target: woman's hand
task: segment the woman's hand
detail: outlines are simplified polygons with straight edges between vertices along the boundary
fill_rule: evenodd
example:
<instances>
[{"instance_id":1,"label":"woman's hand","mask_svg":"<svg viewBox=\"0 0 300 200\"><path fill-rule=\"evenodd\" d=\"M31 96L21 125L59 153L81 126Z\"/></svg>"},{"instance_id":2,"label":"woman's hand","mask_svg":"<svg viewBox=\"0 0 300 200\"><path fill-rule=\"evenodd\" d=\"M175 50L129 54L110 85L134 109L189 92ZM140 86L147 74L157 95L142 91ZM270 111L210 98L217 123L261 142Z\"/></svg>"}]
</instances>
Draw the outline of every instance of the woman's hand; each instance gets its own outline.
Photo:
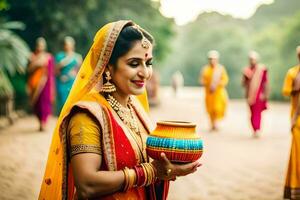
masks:
<instances>
[{"instance_id":1,"label":"woman's hand","mask_svg":"<svg viewBox=\"0 0 300 200\"><path fill-rule=\"evenodd\" d=\"M164 153L161 153L161 159L159 160L154 160L152 163L157 173L157 177L160 179L165 180L175 180L177 176L184 176L195 172L196 171L198 170L196 169L202 165L197 161L191 163L185 164L175 164L170 162Z\"/></svg>"}]
</instances>

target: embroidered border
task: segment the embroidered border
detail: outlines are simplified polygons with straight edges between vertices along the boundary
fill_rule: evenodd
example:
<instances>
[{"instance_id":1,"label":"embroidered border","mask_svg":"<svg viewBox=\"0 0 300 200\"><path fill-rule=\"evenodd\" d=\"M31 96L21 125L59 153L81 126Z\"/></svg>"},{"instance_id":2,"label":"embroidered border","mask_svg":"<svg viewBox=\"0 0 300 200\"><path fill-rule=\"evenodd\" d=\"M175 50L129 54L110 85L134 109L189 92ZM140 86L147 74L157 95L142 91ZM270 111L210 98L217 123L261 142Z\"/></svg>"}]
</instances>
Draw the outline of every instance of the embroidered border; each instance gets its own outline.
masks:
<instances>
[{"instance_id":1,"label":"embroidered border","mask_svg":"<svg viewBox=\"0 0 300 200\"><path fill-rule=\"evenodd\" d=\"M84 88L86 91L90 91L99 80L100 82L101 76L108 62L110 57L117 38L118 38L119 34L124 26L127 24L133 23L134 22L123 20L121 21L115 22L108 32L105 36L105 40L103 46L102 45L100 56L96 66L92 75L90 79ZM67 116L62 121L62 123L59 129L60 135L64 150L63 159L63 170L62 174L63 178L62 183L62 198L63 200L67 199L67 179L68 181L67 172L67 163L67 150L66 152L67 147L66 128L65 124Z\"/></svg>"},{"instance_id":2,"label":"embroidered border","mask_svg":"<svg viewBox=\"0 0 300 200\"><path fill-rule=\"evenodd\" d=\"M101 151L101 150L100 146L96 145L89 145L81 144L79 145L72 145L70 151L70 153L71 157L77 154L82 153L96 153L100 155L102 154Z\"/></svg>"},{"instance_id":3,"label":"embroidered border","mask_svg":"<svg viewBox=\"0 0 300 200\"><path fill-rule=\"evenodd\" d=\"M300 199L300 188L295 188L285 187L284 194L284 198L287 199Z\"/></svg>"},{"instance_id":4,"label":"embroidered border","mask_svg":"<svg viewBox=\"0 0 300 200\"><path fill-rule=\"evenodd\" d=\"M101 107L101 105L95 102L91 101L81 101L76 104L76 106L87 109L96 117L100 124L102 132L102 149L104 156L105 161L109 170L113 171L117 169L117 165L115 153L115 148L113 136L112 128L110 124L108 111L105 107Z\"/></svg>"}]
</instances>

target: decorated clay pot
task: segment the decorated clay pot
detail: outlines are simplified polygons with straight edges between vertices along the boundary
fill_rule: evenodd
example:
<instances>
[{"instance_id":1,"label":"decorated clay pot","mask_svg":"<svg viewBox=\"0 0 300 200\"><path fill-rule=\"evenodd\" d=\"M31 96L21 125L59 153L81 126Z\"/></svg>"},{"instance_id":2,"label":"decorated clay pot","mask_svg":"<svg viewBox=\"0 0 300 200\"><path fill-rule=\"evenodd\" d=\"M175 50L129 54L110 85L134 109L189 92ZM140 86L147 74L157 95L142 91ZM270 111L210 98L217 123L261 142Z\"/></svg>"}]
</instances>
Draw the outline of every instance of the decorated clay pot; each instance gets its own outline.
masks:
<instances>
[{"instance_id":1,"label":"decorated clay pot","mask_svg":"<svg viewBox=\"0 0 300 200\"><path fill-rule=\"evenodd\" d=\"M169 160L173 162L181 162L183 163L188 162L192 162L197 160L201 157L202 153L203 145L201 140L199 134L196 133L196 124L190 122L172 121L159 121L154 131L150 135L147 139L146 145L148 146L146 148L148 156L154 159L161 159L161 153L164 152Z\"/></svg>"}]
</instances>

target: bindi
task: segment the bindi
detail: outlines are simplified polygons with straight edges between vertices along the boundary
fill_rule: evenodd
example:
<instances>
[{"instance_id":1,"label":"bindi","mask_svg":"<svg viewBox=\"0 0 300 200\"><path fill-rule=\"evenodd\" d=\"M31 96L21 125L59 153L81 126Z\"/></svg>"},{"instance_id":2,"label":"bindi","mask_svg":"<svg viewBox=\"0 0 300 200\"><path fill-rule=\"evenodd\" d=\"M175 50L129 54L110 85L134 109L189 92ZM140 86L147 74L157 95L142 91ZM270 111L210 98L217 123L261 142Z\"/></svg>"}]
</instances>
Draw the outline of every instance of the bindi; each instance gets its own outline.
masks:
<instances>
[{"instance_id":1,"label":"bindi","mask_svg":"<svg viewBox=\"0 0 300 200\"><path fill-rule=\"evenodd\" d=\"M147 59L148 55L148 53L145 53L145 59Z\"/></svg>"}]
</instances>

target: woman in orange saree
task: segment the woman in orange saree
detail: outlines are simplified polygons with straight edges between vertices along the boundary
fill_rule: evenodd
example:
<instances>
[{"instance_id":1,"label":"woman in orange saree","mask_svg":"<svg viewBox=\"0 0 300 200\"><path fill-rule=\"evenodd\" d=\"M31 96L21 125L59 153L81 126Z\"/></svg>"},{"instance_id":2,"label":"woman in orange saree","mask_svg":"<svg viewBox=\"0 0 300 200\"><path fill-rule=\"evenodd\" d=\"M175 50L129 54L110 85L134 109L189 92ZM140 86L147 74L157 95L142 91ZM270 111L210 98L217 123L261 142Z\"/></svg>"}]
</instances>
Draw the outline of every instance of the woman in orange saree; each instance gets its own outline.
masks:
<instances>
[{"instance_id":1,"label":"woman in orange saree","mask_svg":"<svg viewBox=\"0 0 300 200\"><path fill-rule=\"evenodd\" d=\"M37 117L38 117L40 124L40 131L44 130L48 117L52 111L52 105L54 98L55 79L54 76L54 61L53 56L45 51L46 47L46 43L45 39L40 37L36 42L36 49L34 53L32 53L29 63L28 72L29 72L28 87L30 102Z\"/></svg>"},{"instance_id":2,"label":"woman in orange saree","mask_svg":"<svg viewBox=\"0 0 300 200\"><path fill-rule=\"evenodd\" d=\"M251 123L253 130L253 136L257 138L261 125L261 115L263 111L267 109L268 89L268 77L267 68L263 65L257 63L258 59L258 54L252 50L249 55L250 66L244 68L243 75L243 86L245 87L246 93L247 102L250 108L251 114Z\"/></svg>"},{"instance_id":3,"label":"woman in orange saree","mask_svg":"<svg viewBox=\"0 0 300 200\"><path fill-rule=\"evenodd\" d=\"M182 165L171 164L163 153L160 160L150 161L145 150L145 140L150 130L150 124L147 115L148 106L145 94L145 82L150 79L152 72L152 53L153 39L151 35L132 22L122 20L105 25L96 34L93 45L85 58L61 113L54 133L44 177L39 198L40 200L61 199L122 199L144 200L167 199L169 180L173 180L178 176L186 175L195 171L201 165L197 162Z\"/></svg>"}]
</instances>

